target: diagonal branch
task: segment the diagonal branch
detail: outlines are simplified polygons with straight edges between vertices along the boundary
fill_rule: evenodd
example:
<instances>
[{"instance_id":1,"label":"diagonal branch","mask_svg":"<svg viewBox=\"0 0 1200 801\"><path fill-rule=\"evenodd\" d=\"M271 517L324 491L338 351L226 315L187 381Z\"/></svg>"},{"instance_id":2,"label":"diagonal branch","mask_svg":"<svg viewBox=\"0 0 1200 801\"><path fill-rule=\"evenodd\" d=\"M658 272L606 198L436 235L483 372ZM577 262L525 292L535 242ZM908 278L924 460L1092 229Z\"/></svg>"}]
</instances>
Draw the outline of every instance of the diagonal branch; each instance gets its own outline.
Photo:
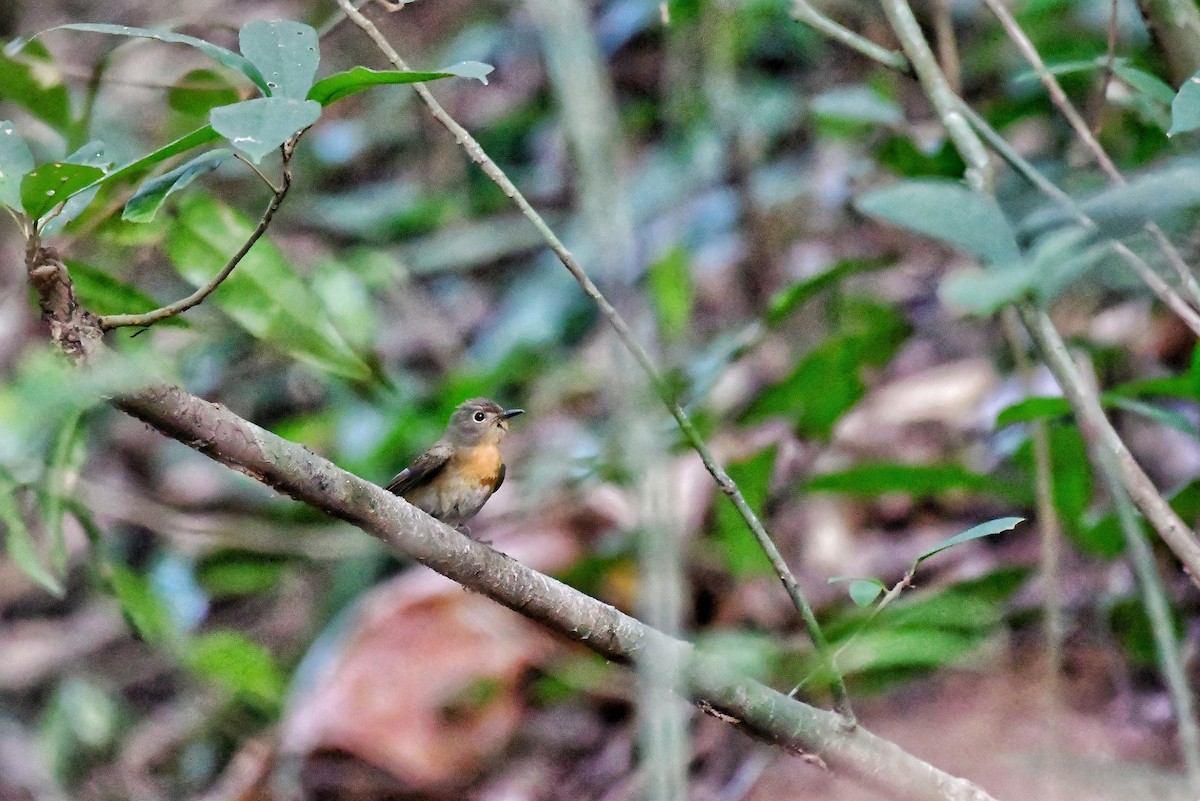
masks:
<instances>
[{"instance_id":1,"label":"diagonal branch","mask_svg":"<svg viewBox=\"0 0 1200 801\"><path fill-rule=\"evenodd\" d=\"M437 121L449 131L468 156L518 207L607 320L649 379L656 394L666 407L686 439L699 456L719 488L732 502L767 557L802 619L819 657L831 678L835 706L849 724L854 726L855 720L843 679L830 657L829 648L810 603L761 521L750 507L737 485L715 458L689 417L676 400L674 390L657 368L646 350L638 341L624 319L603 294L576 259L502 169L490 158L473 136L446 111L423 83L413 83L412 87ZM346 15L367 34L396 69L407 71L409 67L374 24L364 16L347 0L336 0Z\"/></svg>"},{"instance_id":2,"label":"diagonal branch","mask_svg":"<svg viewBox=\"0 0 1200 801\"><path fill-rule=\"evenodd\" d=\"M216 290L233 271L251 249L265 233L291 187L292 179L290 160L300 133L281 145L282 161L282 171L281 184L276 188L255 168L259 175L273 190L273 195L250 236L211 280L190 295L166 306L145 313L105 315L99 318L101 328L106 331L122 327L137 327L146 328L197 306Z\"/></svg>"}]
</instances>

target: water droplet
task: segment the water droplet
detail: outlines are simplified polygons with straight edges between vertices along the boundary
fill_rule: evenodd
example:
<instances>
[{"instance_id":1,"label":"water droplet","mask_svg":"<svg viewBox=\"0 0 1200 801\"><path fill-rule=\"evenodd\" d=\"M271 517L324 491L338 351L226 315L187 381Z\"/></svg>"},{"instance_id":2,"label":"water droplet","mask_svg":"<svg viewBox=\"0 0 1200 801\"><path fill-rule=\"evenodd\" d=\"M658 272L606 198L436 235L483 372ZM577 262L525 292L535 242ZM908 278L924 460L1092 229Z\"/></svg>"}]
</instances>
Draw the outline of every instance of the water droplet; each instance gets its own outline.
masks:
<instances>
[{"instance_id":1,"label":"water droplet","mask_svg":"<svg viewBox=\"0 0 1200 801\"><path fill-rule=\"evenodd\" d=\"M52 197L56 194L55 190L51 189L46 191L46 195L50 197Z\"/></svg>"}]
</instances>

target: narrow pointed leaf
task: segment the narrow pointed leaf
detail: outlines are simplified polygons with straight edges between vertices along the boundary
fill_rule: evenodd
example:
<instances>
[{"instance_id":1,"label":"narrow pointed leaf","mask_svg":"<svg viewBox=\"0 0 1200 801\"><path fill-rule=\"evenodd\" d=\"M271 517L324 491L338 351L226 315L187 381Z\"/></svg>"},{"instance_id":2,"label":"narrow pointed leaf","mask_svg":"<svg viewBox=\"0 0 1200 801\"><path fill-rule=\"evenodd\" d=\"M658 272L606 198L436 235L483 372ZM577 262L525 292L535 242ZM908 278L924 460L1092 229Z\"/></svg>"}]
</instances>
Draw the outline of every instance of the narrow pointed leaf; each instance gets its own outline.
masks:
<instances>
[{"instance_id":1,"label":"narrow pointed leaf","mask_svg":"<svg viewBox=\"0 0 1200 801\"><path fill-rule=\"evenodd\" d=\"M22 516L17 502L16 489L8 480L0 480L0 523L6 530L5 544L9 556L22 572L53 595L61 598L64 594L64 589L61 583L46 567L37 553L35 545Z\"/></svg>"},{"instance_id":2,"label":"narrow pointed leaf","mask_svg":"<svg viewBox=\"0 0 1200 801\"><path fill-rule=\"evenodd\" d=\"M494 69L489 65L478 62L462 62L438 71L381 71L359 66L346 71L333 74L319 81L308 91L307 98L326 106L343 98L374 86L389 84L407 84L432 81L450 77L468 77L487 83L486 76Z\"/></svg>"},{"instance_id":3,"label":"narrow pointed leaf","mask_svg":"<svg viewBox=\"0 0 1200 801\"><path fill-rule=\"evenodd\" d=\"M921 554L917 559L918 563L942 551L968 541L985 537L1013 529L1026 519L1021 517L1005 517L992 520L973 527L955 536L949 538Z\"/></svg>"}]
</instances>

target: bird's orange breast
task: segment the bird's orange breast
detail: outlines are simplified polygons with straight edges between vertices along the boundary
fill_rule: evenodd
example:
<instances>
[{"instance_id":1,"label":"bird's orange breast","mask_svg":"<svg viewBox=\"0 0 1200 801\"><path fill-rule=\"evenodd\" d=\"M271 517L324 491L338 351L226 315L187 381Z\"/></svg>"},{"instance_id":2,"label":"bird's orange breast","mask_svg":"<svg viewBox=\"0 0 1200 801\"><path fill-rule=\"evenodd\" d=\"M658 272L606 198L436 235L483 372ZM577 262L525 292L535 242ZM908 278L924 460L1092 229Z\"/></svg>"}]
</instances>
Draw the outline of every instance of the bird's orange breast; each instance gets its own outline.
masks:
<instances>
[{"instance_id":1,"label":"bird's orange breast","mask_svg":"<svg viewBox=\"0 0 1200 801\"><path fill-rule=\"evenodd\" d=\"M483 485L494 486L499 479L502 466L502 461L499 449L493 445L481 445L474 448L456 453L451 459L448 469L455 472L463 479L467 481L475 481Z\"/></svg>"}]
</instances>

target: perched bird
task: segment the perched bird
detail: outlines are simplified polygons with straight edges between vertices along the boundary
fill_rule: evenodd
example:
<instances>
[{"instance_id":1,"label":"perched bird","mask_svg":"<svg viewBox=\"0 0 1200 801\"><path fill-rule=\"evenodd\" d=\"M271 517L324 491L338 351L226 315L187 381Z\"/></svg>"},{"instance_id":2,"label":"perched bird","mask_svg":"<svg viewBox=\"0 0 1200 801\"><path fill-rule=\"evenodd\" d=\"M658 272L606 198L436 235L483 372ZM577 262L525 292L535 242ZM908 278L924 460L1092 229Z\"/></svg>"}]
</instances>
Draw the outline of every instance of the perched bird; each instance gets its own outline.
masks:
<instances>
[{"instance_id":1,"label":"perched bird","mask_svg":"<svg viewBox=\"0 0 1200 801\"><path fill-rule=\"evenodd\" d=\"M447 524L459 527L476 515L489 498L503 483L506 470L498 445L508 431L508 420L524 412L520 409L505 409L489 399L476 398L465 401L456 408L442 437L410 465L393 478L386 489Z\"/></svg>"}]
</instances>

